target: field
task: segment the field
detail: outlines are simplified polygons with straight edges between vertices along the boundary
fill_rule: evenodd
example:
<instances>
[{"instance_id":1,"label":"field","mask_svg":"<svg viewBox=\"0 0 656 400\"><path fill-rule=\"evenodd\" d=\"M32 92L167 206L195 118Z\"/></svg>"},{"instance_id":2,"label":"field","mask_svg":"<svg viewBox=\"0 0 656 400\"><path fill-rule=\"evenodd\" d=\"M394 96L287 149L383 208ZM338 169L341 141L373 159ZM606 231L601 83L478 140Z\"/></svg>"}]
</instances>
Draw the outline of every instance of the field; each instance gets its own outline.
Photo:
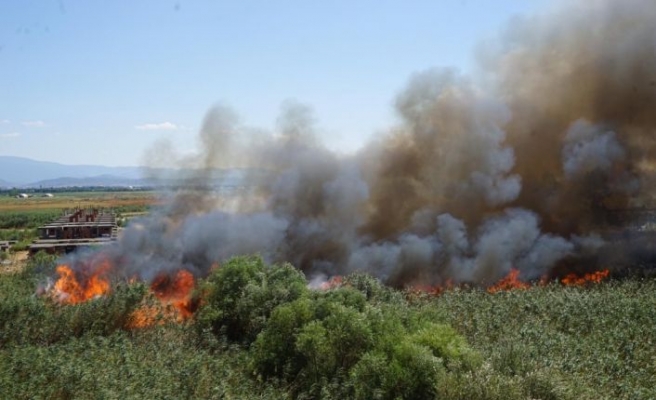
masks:
<instances>
[{"instance_id":1,"label":"field","mask_svg":"<svg viewBox=\"0 0 656 400\"><path fill-rule=\"evenodd\" d=\"M19 199L8 196L0 196L0 214L7 213L15 213L19 212L23 213L50 212L61 212L61 210L74 207L91 207L129 209L142 209L154 203L155 201L155 193L148 191L110 191L106 192L98 191L83 191L81 192L74 191L57 193L52 198L40 197L38 193L33 197L25 199Z\"/></svg>"},{"instance_id":2,"label":"field","mask_svg":"<svg viewBox=\"0 0 656 400\"><path fill-rule=\"evenodd\" d=\"M182 322L164 318L149 326L136 328L131 318L153 298L142 284L116 285L111 295L75 305L59 304L46 294L35 296L37 285L53 273L53 259L40 256L24 272L0 275L0 385L6 398L263 398L368 398L524 399L656 399L653 377L656 373L656 282L632 279L568 288L557 284L492 294L480 289L453 289L436 296L391 290L364 276L346 277L343 283L324 290L307 290L304 278L289 266L267 267L254 258L239 258L221 267L199 285L203 303L193 317Z\"/></svg>"},{"instance_id":3,"label":"field","mask_svg":"<svg viewBox=\"0 0 656 400\"><path fill-rule=\"evenodd\" d=\"M254 257L235 258L196 283L191 299L185 305L190 315L183 315L143 283L112 282L109 294L74 304L60 301L49 283L55 275L56 259L43 254L24 262L24 252L14 252L11 258L23 268L0 266L0 397L16 399L125 398L211 398L312 399L319 398L398 399L652 399L656 397L656 280L633 277L571 287L555 282L540 286L492 293L479 288L451 288L438 295L389 289L367 275L354 275L330 283L320 290L309 290L304 275L287 265L269 266ZM65 192L54 198L17 199L0 197L0 235L22 235L20 239L28 242L37 225L70 206L92 206L118 209L125 218L142 214L156 200L153 192Z\"/></svg>"}]
</instances>

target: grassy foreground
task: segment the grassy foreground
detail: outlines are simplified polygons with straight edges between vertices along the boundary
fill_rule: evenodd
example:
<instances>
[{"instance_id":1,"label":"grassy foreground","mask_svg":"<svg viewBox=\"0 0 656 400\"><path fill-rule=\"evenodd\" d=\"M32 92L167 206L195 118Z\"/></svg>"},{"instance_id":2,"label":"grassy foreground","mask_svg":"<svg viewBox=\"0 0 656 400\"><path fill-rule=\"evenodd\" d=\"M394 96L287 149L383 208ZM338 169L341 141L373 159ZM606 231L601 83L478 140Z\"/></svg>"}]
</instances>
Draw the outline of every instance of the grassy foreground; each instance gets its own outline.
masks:
<instances>
[{"instance_id":1,"label":"grassy foreground","mask_svg":"<svg viewBox=\"0 0 656 400\"><path fill-rule=\"evenodd\" d=\"M52 272L52 259L40 258L22 273L0 275L0 385L2 397L15 399L124 398L253 398L472 399L656 399L656 282L631 280L581 287L546 286L491 295L479 290L450 290L438 297L412 295L387 289L368 276L348 276L341 287L323 291L308 290L303 276L288 265L266 266L257 258L235 258L200 283L197 295L203 303L189 322L131 330L130 316L149 296L144 285L117 286L112 295L73 306L61 306L34 294L36 283Z\"/></svg>"}]
</instances>

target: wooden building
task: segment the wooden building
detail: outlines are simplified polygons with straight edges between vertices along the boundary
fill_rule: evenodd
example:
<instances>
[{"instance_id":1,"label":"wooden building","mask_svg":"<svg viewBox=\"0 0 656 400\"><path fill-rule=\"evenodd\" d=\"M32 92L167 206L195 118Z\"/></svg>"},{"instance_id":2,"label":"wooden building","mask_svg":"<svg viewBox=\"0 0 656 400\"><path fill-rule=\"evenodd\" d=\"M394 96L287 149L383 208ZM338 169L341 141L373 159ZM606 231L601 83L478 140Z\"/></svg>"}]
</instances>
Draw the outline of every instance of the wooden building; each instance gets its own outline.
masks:
<instances>
[{"instance_id":1,"label":"wooden building","mask_svg":"<svg viewBox=\"0 0 656 400\"><path fill-rule=\"evenodd\" d=\"M38 227L39 237L30 247L30 254L34 254L39 251L45 251L51 254L58 254L69 253L83 247L99 246L109 244L117 239L117 230L116 217L114 213L93 209L78 209L64 212L64 214L54 222Z\"/></svg>"}]
</instances>

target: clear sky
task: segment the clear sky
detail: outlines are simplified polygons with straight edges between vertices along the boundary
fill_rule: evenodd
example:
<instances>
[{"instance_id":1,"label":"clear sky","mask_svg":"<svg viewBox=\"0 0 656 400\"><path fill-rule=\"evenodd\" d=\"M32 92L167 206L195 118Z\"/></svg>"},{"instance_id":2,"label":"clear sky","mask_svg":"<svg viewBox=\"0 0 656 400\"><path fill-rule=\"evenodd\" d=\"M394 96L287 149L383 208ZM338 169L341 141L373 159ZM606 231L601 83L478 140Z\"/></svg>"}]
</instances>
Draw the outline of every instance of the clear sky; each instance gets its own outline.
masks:
<instances>
[{"instance_id":1,"label":"clear sky","mask_svg":"<svg viewBox=\"0 0 656 400\"><path fill-rule=\"evenodd\" d=\"M371 1L349 0L303 1L101 0L0 0L0 154L73 164L140 165L145 149L158 138L169 138L183 154L195 147L195 136L206 111L215 103L229 104L239 115L243 125L273 128L282 102L290 98L312 106L326 144L341 151L353 151L372 135L394 122L393 99L413 73L433 67L453 67L465 72L474 67L474 48L483 40L495 36L513 16L530 14L544 8L548 0L477 0Z\"/></svg>"}]
</instances>

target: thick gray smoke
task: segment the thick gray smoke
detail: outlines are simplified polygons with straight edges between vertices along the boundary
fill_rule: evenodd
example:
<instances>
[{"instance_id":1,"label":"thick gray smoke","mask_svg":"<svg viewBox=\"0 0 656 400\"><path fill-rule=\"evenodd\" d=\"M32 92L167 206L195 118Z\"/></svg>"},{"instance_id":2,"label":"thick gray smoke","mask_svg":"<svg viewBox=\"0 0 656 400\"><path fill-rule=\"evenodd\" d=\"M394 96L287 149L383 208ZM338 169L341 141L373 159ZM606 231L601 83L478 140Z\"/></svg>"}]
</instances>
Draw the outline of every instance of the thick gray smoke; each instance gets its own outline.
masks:
<instances>
[{"instance_id":1,"label":"thick gray smoke","mask_svg":"<svg viewBox=\"0 0 656 400\"><path fill-rule=\"evenodd\" d=\"M563 167L566 179L571 179L577 176L592 173L596 171L607 173L616 164L624 159L625 155L625 151L617 140L615 132L609 131L605 131L584 121L580 120L575 122L567 132L564 140L563 155Z\"/></svg>"},{"instance_id":2,"label":"thick gray smoke","mask_svg":"<svg viewBox=\"0 0 656 400\"><path fill-rule=\"evenodd\" d=\"M162 272L185 268L201 276L212 266L238 254L260 254L269 261L289 261L312 277L366 271L393 285L438 284L448 281L490 285L514 268L527 280L548 274L560 263L580 259L590 261L605 243L601 236L608 212L626 207L649 194L641 184L653 164L656 147L652 137L656 127L656 3L650 0L608 1L586 1L565 10L513 23L495 50L481 56L486 86L450 70L431 70L416 74L395 101L402 122L352 156L339 156L322 145L317 135L311 110L301 104L285 103L277 128L273 132L246 130L230 110L220 106L209 111L199 137L199 154L181 161L184 184L148 216L127 226L118 244L105 252L126 276L138 275L147 280ZM244 167L242 187L226 194L216 188L222 168ZM148 157L156 160L157 150ZM159 151L170 158L172 152Z\"/></svg>"}]
</instances>

